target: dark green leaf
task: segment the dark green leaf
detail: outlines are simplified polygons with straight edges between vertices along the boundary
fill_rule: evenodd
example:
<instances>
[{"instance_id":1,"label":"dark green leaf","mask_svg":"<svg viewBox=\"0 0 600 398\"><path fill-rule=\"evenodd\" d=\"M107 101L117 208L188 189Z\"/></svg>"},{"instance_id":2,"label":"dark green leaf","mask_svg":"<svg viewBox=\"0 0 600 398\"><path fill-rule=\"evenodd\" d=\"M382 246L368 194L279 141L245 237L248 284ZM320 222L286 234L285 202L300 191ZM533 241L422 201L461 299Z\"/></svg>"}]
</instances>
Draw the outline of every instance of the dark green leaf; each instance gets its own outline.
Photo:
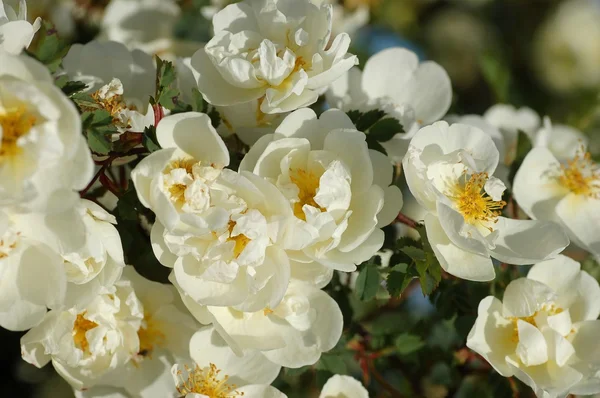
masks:
<instances>
[{"instance_id":1,"label":"dark green leaf","mask_svg":"<svg viewBox=\"0 0 600 398\"><path fill-rule=\"evenodd\" d=\"M316 366L316 370L323 370L328 371L334 374L347 374L347 367L342 356L334 354L326 354L328 353L322 355L319 361Z\"/></svg>"},{"instance_id":2,"label":"dark green leaf","mask_svg":"<svg viewBox=\"0 0 600 398\"><path fill-rule=\"evenodd\" d=\"M55 72L59 67L63 57L65 56L69 48L68 44L59 37L54 25L48 22L44 21L37 35L40 38L35 48L32 52L32 55L49 68L51 72Z\"/></svg>"},{"instance_id":3,"label":"dark green leaf","mask_svg":"<svg viewBox=\"0 0 600 398\"><path fill-rule=\"evenodd\" d=\"M367 141L368 148L379 152L387 156L387 152L383 146L375 139L371 137L367 136L366 143Z\"/></svg>"},{"instance_id":4,"label":"dark green leaf","mask_svg":"<svg viewBox=\"0 0 600 398\"><path fill-rule=\"evenodd\" d=\"M508 67L499 56L489 53L483 55L480 59L480 68L484 78L494 93L496 98L496 102L500 103L504 103L508 102L508 96L511 77Z\"/></svg>"},{"instance_id":5,"label":"dark green leaf","mask_svg":"<svg viewBox=\"0 0 600 398\"><path fill-rule=\"evenodd\" d=\"M285 370L285 374L288 376L293 377L297 377L305 373L312 368L310 367L312 366L302 366L304 367L296 368L284 368Z\"/></svg>"},{"instance_id":6,"label":"dark green leaf","mask_svg":"<svg viewBox=\"0 0 600 398\"><path fill-rule=\"evenodd\" d=\"M425 346L425 342L418 336L405 333L400 335L395 339L394 344L397 350L400 355L406 355L415 352L419 350Z\"/></svg>"},{"instance_id":7,"label":"dark green leaf","mask_svg":"<svg viewBox=\"0 0 600 398\"><path fill-rule=\"evenodd\" d=\"M355 292L358 298L363 301L367 301L372 299L375 297L380 285L380 275L378 270L376 266L372 264L365 264L360 271L356 281Z\"/></svg>"},{"instance_id":8,"label":"dark green leaf","mask_svg":"<svg viewBox=\"0 0 600 398\"><path fill-rule=\"evenodd\" d=\"M348 117L349 117L354 125L356 125L359 119L361 118L362 114L360 111L356 110L352 110L348 112L347 113Z\"/></svg>"},{"instance_id":9,"label":"dark green leaf","mask_svg":"<svg viewBox=\"0 0 600 398\"><path fill-rule=\"evenodd\" d=\"M156 129L153 125L145 128L142 143L149 152L153 152L161 149L156 136Z\"/></svg>"},{"instance_id":10,"label":"dark green leaf","mask_svg":"<svg viewBox=\"0 0 600 398\"><path fill-rule=\"evenodd\" d=\"M368 135L374 139L379 142L386 142L393 138L396 134L405 132L404 131L403 127L400 123L396 118L390 118L392 117L382 119L375 123L368 131Z\"/></svg>"},{"instance_id":11,"label":"dark green leaf","mask_svg":"<svg viewBox=\"0 0 600 398\"><path fill-rule=\"evenodd\" d=\"M209 111L208 116L210 117L211 121L211 123L216 130L220 125L221 121L221 119L220 115L216 108L213 108Z\"/></svg>"},{"instance_id":12,"label":"dark green leaf","mask_svg":"<svg viewBox=\"0 0 600 398\"><path fill-rule=\"evenodd\" d=\"M362 114L355 124L357 130L365 132L370 128L377 122L385 116L385 112L379 109L375 109Z\"/></svg>"},{"instance_id":13,"label":"dark green leaf","mask_svg":"<svg viewBox=\"0 0 600 398\"><path fill-rule=\"evenodd\" d=\"M88 86L84 83L79 81L69 81L67 76L63 75L56 80L55 83L63 92L66 96L72 96L75 94L79 93L84 90Z\"/></svg>"},{"instance_id":14,"label":"dark green leaf","mask_svg":"<svg viewBox=\"0 0 600 398\"><path fill-rule=\"evenodd\" d=\"M203 113L207 113L208 109L208 104L204 99L202 95L196 87L192 88L192 96L194 100L193 109L194 111Z\"/></svg>"},{"instance_id":15,"label":"dark green leaf","mask_svg":"<svg viewBox=\"0 0 600 398\"><path fill-rule=\"evenodd\" d=\"M88 131L87 135L88 143L89 148L94 152L98 154L105 155L109 153L111 148L111 142L108 136L96 129L93 129Z\"/></svg>"},{"instance_id":16,"label":"dark green leaf","mask_svg":"<svg viewBox=\"0 0 600 398\"><path fill-rule=\"evenodd\" d=\"M408 286L415 276L404 272L393 271L388 274L386 286L388 291L392 297L399 297L402 293ZM406 265L405 263L400 265Z\"/></svg>"},{"instance_id":17,"label":"dark green leaf","mask_svg":"<svg viewBox=\"0 0 600 398\"><path fill-rule=\"evenodd\" d=\"M426 260L426 256L424 251L421 249L414 247L410 246L406 246L399 249L407 255L412 259L416 261L422 261Z\"/></svg>"}]
</instances>

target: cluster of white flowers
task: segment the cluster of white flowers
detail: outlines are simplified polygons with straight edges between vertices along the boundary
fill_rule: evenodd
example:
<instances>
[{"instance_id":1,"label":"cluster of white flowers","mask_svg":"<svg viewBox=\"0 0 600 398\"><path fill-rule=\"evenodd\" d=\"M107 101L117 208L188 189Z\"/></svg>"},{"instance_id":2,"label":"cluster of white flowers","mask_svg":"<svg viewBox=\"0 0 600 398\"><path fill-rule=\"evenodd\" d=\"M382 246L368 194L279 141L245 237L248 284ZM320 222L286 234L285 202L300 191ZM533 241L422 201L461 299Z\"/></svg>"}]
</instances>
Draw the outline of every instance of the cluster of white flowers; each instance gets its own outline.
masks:
<instances>
[{"instance_id":1,"label":"cluster of white flowers","mask_svg":"<svg viewBox=\"0 0 600 398\"><path fill-rule=\"evenodd\" d=\"M337 14L349 12L322 0L269 0L217 1L204 13L213 17L214 38L188 58L177 58L172 28L181 11L175 1L113 0L106 11L99 41L72 45L55 76L25 52L41 22L28 23L25 0L16 10L0 2L0 327L27 332L21 339L23 359L39 368L49 363L74 389L77 397L286 397L271 385L282 369L312 365L338 344L344 328L342 310L324 290L336 272L353 272L384 247L384 228L396 221L404 201L396 180L401 169L411 194L419 204L430 247L446 274L472 281L493 281L497 264L534 265L527 277L510 282L501 301L494 297L483 299L467 344L504 376L516 376L542 397L600 392L600 366L594 338L600 330L600 286L576 261L559 254L572 242L600 259L600 168L589 157L585 136L569 126L553 125L530 109L498 104L482 115L446 115L453 99L450 79L442 67L400 47L373 55L360 71L357 57L349 53L350 34L333 26ZM111 205L82 198L106 167L119 165L128 170L140 203L155 215L148 231L154 256L170 270L169 286L143 278L126 260ZM160 148L144 157L91 154L83 134L80 113L101 109L109 113L112 125L111 142L152 129ZM175 60L182 100L193 98L196 89L222 119L217 129L208 114L192 111L172 113L149 99L157 93L157 65L150 54L166 54ZM404 130L381 143L382 152L370 148L369 132L359 131L350 114L378 111ZM324 385L320 398L367 398L369 392L355 379L337 374ZM61 77L84 84L90 103L80 110L53 82ZM516 158L520 131L534 144L511 183L508 173ZM234 133L245 146L238 166L225 141ZM512 199L530 219L506 218L507 188ZM348 23L357 27L368 19L368 8L355 9ZM319 115L310 107L323 95L330 108ZM154 35L150 37L138 25L152 25Z\"/></svg>"}]
</instances>

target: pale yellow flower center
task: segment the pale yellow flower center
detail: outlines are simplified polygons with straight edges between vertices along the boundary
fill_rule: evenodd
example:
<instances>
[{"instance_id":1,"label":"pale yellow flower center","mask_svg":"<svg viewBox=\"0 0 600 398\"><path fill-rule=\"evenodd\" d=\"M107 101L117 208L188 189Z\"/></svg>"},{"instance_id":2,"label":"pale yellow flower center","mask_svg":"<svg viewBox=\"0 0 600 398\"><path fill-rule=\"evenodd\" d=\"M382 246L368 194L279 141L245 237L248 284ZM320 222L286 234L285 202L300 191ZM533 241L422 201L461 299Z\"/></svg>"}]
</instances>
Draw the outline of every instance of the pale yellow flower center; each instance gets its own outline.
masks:
<instances>
[{"instance_id":1,"label":"pale yellow flower center","mask_svg":"<svg viewBox=\"0 0 600 398\"><path fill-rule=\"evenodd\" d=\"M75 346L81 350L85 353L89 353L89 344L86 335L87 331L91 330L98 326L98 324L85 318L86 311L82 313L78 314L74 323L73 329L72 333Z\"/></svg>"},{"instance_id":2,"label":"pale yellow flower center","mask_svg":"<svg viewBox=\"0 0 600 398\"><path fill-rule=\"evenodd\" d=\"M575 194L586 196L593 198L600 199L600 168L592 161L590 153L581 148L577 153L574 159L567 162L567 164L560 166L561 170L557 178L560 184Z\"/></svg>"},{"instance_id":3,"label":"pale yellow flower center","mask_svg":"<svg viewBox=\"0 0 600 398\"><path fill-rule=\"evenodd\" d=\"M236 223L237 222L230 220L228 224L228 229L230 236L226 241L235 241L234 254L234 258L238 258L251 240L250 238L243 234L239 234L235 236L231 236Z\"/></svg>"},{"instance_id":4,"label":"pale yellow flower center","mask_svg":"<svg viewBox=\"0 0 600 398\"><path fill-rule=\"evenodd\" d=\"M18 145L19 138L28 134L30 130L36 123L36 117L30 114L23 104L15 107L2 110L0 110L0 125L2 128L2 140L0 148L0 163L6 158L20 154L21 149Z\"/></svg>"},{"instance_id":5,"label":"pale yellow flower center","mask_svg":"<svg viewBox=\"0 0 600 398\"><path fill-rule=\"evenodd\" d=\"M145 313L144 318L144 325L138 329L139 347L140 347L138 355L151 358L152 353L156 346L161 347L166 344L166 337L153 319L151 315Z\"/></svg>"},{"instance_id":6,"label":"pale yellow flower center","mask_svg":"<svg viewBox=\"0 0 600 398\"><path fill-rule=\"evenodd\" d=\"M319 177L313 172L309 172L303 169L296 169L294 170L290 169L290 181L297 186L299 190L298 197L298 202L294 203L294 215L298 218L306 221L306 217L303 211L303 206L308 205L317 208L322 212L327 211L316 203L315 198L320 182Z\"/></svg>"},{"instance_id":7,"label":"pale yellow flower center","mask_svg":"<svg viewBox=\"0 0 600 398\"><path fill-rule=\"evenodd\" d=\"M179 371L178 373L180 381L177 386L177 391L182 396L193 393L204 395L210 398L230 398L244 396L244 393L236 391L237 385L231 385L227 383L229 375L220 376L221 372L212 362L209 367L203 368L196 366L193 370L186 366L185 370L187 373L187 379L184 379L183 372Z\"/></svg>"},{"instance_id":8,"label":"pale yellow flower center","mask_svg":"<svg viewBox=\"0 0 600 398\"><path fill-rule=\"evenodd\" d=\"M547 317L559 314L564 311L562 308L558 307L553 304L544 304L541 309L535 312L531 315L526 317L509 317L508 319L512 322L513 326L513 333L512 342L519 342L518 323L519 320L529 323L537 328L538 326L535 318L541 313L545 313Z\"/></svg>"},{"instance_id":9,"label":"pale yellow flower center","mask_svg":"<svg viewBox=\"0 0 600 398\"><path fill-rule=\"evenodd\" d=\"M467 223L474 225L478 224L482 225L491 231L493 230L487 223L491 222L495 223L502 210L506 205L506 201L495 201L484 191L484 187L489 177L487 173L477 173L471 175L467 181L467 174L464 174L464 183L454 187L451 198L454 202L458 211L459 211Z\"/></svg>"},{"instance_id":10,"label":"pale yellow flower center","mask_svg":"<svg viewBox=\"0 0 600 398\"><path fill-rule=\"evenodd\" d=\"M192 159L178 159L170 162L162 173L166 175L177 169L184 169L190 177L193 173L192 171L193 167L197 162ZM186 184L172 184L167 187L172 202L181 206L185 203L185 197L184 195L187 188Z\"/></svg>"}]
</instances>

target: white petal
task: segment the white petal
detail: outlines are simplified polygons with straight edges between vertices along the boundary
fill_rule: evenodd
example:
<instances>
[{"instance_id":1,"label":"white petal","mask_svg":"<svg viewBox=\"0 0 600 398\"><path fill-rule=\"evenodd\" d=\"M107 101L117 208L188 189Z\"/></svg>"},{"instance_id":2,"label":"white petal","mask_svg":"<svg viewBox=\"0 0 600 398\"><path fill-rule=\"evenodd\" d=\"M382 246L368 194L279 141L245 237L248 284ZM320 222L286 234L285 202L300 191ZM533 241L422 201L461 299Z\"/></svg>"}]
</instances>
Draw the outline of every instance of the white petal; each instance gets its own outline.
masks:
<instances>
[{"instance_id":1,"label":"white petal","mask_svg":"<svg viewBox=\"0 0 600 398\"><path fill-rule=\"evenodd\" d=\"M340 375L335 375L327 380L321 391L319 398L332 398L341 396L345 398L369 398L368 392L360 382L352 377Z\"/></svg>"},{"instance_id":2,"label":"white petal","mask_svg":"<svg viewBox=\"0 0 600 398\"><path fill-rule=\"evenodd\" d=\"M502 316L502 302L493 296L488 296L479 303L477 319L467 338L467 346L481 355L504 377L508 377L512 376L512 371L506 364L505 357L516 350L516 343L513 339L514 327L512 322Z\"/></svg>"},{"instance_id":3,"label":"white petal","mask_svg":"<svg viewBox=\"0 0 600 398\"><path fill-rule=\"evenodd\" d=\"M499 231L499 235L495 242L496 246L491 252L493 257L505 263L520 265L525 264L531 264L554 257L564 250L569 244L569 240L562 227L557 223L546 221L522 220L515 220L502 217L499 217L495 227ZM530 244L535 241L537 244Z\"/></svg>"},{"instance_id":4,"label":"white petal","mask_svg":"<svg viewBox=\"0 0 600 398\"><path fill-rule=\"evenodd\" d=\"M209 117L205 114L194 112L189 112L168 116L162 119L157 128L156 134L158 141L162 148L179 148L198 161L203 161L223 167L229 165L229 152L223 141L212 125Z\"/></svg>"},{"instance_id":5,"label":"white petal","mask_svg":"<svg viewBox=\"0 0 600 398\"><path fill-rule=\"evenodd\" d=\"M533 218L547 220L554 220L555 208L558 202L566 193L564 189L560 187L556 181L549 177L549 173L560 171L560 164L548 150L544 148L534 148L527 154L516 175L513 185L513 193L518 204L524 212Z\"/></svg>"},{"instance_id":6,"label":"white petal","mask_svg":"<svg viewBox=\"0 0 600 398\"><path fill-rule=\"evenodd\" d=\"M442 267L446 272L463 279L477 281L486 281L493 280L495 276L495 271L490 257L484 254L484 256L461 249L452 243L444 231L440 223L435 216L428 213L425 217L425 224L429 241Z\"/></svg>"},{"instance_id":7,"label":"white petal","mask_svg":"<svg viewBox=\"0 0 600 398\"><path fill-rule=\"evenodd\" d=\"M357 193L366 191L373 184L373 169L370 160L369 151L366 142L366 137L364 133L353 130L338 129L331 132L327 135L324 145L324 149L337 155L344 163L347 168L351 170L352 184L352 191Z\"/></svg>"},{"instance_id":8,"label":"white petal","mask_svg":"<svg viewBox=\"0 0 600 398\"><path fill-rule=\"evenodd\" d=\"M600 200L579 195L569 194L558 203L556 210L556 214L574 239L575 243L582 245L587 250L596 256L600 256Z\"/></svg>"},{"instance_id":9,"label":"white petal","mask_svg":"<svg viewBox=\"0 0 600 398\"><path fill-rule=\"evenodd\" d=\"M383 207L377 216L378 223L377 224L377 228L381 228L386 226L390 224L395 220L399 213L403 205L403 198L402 191L396 186L392 185L384 189L384 205Z\"/></svg>"},{"instance_id":10,"label":"white petal","mask_svg":"<svg viewBox=\"0 0 600 398\"><path fill-rule=\"evenodd\" d=\"M287 398L287 396L279 391L274 387L267 385L247 385L236 390L242 393L245 397L252 398Z\"/></svg>"},{"instance_id":11,"label":"white petal","mask_svg":"<svg viewBox=\"0 0 600 398\"><path fill-rule=\"evenodd\" d=\"M548 361L548 347L545 339L542 333L534 326L522 320L517 321L519 340L516 352L523 363L527 366L533 366L540 365Z\"/></svg>"},{"instance_id":12,"label":"white petal","mask_svg":"<svg viewBox=\"0 0 600 398\"><path fill-rule=\"evenodd\" d=\"M525 317L531 316L545 304L553 302L557 297L554 291L547 286L539 282L525 278L520 278L510 282L505 291L503 299L503 312L504 316Z\"/></svg>"},{"instance_id":13,"label":"white petal","mask_svg":"<svg viewBox=\"0 0 600 398\"><path fill-rule=\"evenodd\" d=\"M241 357L234 354L227 344L215 330L213 327L207 327L200 330L194 334L189 343L191 357L200 367L204 367L208 366L212 363L225 374L229 375L231 383L238 385L255 384L269 384L273 382L279 373L281 366L275 364L266 359L259 351L248 351Z\"/></svg>"}]
</instances>

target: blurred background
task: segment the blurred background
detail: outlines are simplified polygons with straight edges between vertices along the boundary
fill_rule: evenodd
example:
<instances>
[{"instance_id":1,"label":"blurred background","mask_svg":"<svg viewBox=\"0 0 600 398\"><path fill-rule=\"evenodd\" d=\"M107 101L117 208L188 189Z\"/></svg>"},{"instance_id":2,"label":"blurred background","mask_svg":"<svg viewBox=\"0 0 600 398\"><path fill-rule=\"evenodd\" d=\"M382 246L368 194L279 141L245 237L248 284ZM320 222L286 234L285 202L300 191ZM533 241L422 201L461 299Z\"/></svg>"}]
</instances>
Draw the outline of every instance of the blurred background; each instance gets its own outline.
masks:
<instances>
[{"instance_id":1,"label":"blurred background","mask_svg":"<svg viewBox=\"0 0 600 398\"><path fill-rule=\"evenodd\" d=\"M467 114L481 114L497 102L531 107L542 116L549 116L555 124L568 124L589 136L591 152L598 161L600 149L600 0L343 0L312 0L316 2L335 3L336 20L334 30L349 32L353 36L352 52L359 55L362 65L373 54L387 47L402 46L414 50L421 58L435 60L448 71L453 85L454 97L450 113ZM54 24L61 37L71 43L84 43L95 38L101 38L121 41L128 45L169 58L189 56L211 37L210 17L216 10L231 2L226 0L28 0L29 18L32 22L38 16ZM40 371L20 360L19 334L0 330L0 397L72 397L71 390L54 374L50 366ZM431 317L430 308L411 298L398 305L415 319ZM434 398L448 396L449 389L432 385L426 396ZM446 335L440 344L454 344L451 336ZM479 396L474 390L462 396Z\"/></svg>"}]
</instances>

